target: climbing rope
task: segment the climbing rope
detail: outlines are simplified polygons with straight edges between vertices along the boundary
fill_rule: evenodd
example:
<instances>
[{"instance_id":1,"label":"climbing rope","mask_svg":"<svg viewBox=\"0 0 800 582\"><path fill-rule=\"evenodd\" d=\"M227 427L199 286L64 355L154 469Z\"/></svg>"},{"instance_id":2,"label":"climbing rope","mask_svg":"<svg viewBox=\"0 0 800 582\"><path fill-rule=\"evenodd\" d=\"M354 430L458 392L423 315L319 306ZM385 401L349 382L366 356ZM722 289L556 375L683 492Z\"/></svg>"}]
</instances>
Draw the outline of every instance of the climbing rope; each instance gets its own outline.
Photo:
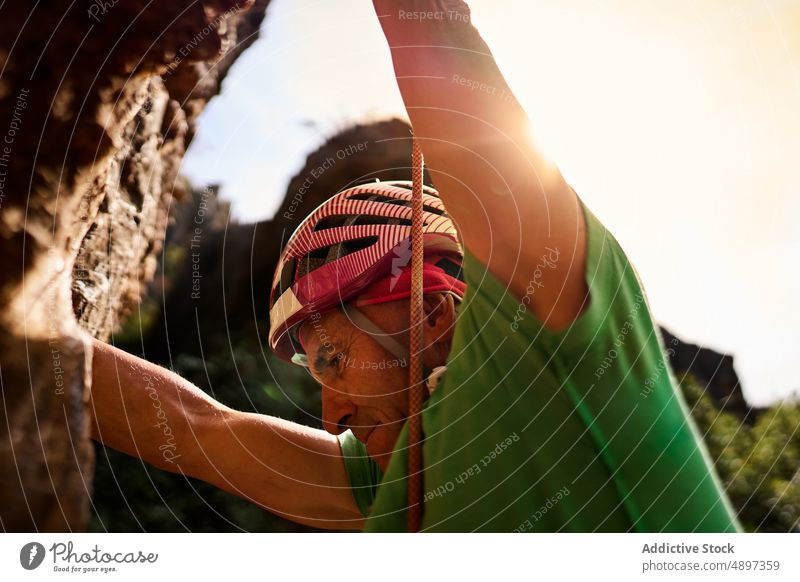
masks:
<instances>
[{"instance_id":1,"label":"climbing rope","mask_svg":"<svg viewBox=\"0 0 800 582\"><path fill-rule=\"evenodd\" d=\"M424 163L422 153L415 137L412 143L412 198L411 255L410 333L409 382L408 483L408 532L418 532L421 526L423 502L422 489L422 442L423 364L422 360L423 338L423 246L423 173Z\"/></svg>"}]
</instances>

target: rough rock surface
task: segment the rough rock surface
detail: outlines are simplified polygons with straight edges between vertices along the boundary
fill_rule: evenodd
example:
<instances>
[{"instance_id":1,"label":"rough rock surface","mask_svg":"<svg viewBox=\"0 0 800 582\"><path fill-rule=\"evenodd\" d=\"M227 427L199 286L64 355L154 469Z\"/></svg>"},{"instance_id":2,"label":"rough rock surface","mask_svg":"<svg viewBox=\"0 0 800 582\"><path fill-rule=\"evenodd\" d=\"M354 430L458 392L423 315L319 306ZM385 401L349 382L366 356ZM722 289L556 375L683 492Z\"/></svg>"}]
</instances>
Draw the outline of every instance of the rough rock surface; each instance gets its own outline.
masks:
<instances>
[{"instance_id":1,"label":"rough rock surface","mask_svg":"<svg viewBox=\"0 0 800 582\"><path fill-rule=\"evenodd\" d=\"M183 196L177 176L178 166L193 132L195 120L219 86L234 58L254 40L269 0L225 0L175 1L171 2L65 0L33 5L23 2L4 3L0 9L0 389L0 529L7 531L72 531L85 529L89 514L93 461L84 409L91 385L91 346L86 333L105 340L138 299L141 287L153 274L172 198Z\"/></svg>"}]
</instances>

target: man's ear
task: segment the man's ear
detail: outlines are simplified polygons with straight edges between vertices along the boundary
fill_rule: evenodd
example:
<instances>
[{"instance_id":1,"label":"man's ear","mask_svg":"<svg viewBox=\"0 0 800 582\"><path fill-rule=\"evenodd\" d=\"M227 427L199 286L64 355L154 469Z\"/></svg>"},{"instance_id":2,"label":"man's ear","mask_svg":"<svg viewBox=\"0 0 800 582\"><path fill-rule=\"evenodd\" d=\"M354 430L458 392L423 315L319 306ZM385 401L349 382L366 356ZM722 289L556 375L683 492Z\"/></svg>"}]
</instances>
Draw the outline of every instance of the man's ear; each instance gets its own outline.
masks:
<instances>
[{"instance_id":1,"label":"man's ear","mask_svg":"<svg viewBox=\"0 0 800 582\"><path fill-rule=\"evenodd\" d=\"M425 314L423 325L424 342L425 346L423 360L426 366L431 369L444 365L450 352L456 317L455 303L452 295L448 293L435 293L423 296L423 306Z\"/></svg>"},{"instance_id":2,"label":"man's ear","mask_svg":"<svg viewBox=\"0 0 800 582\"><path fill-rule=\"evenodd\" d=\"M452 295L448 293L434 293L423 296L423 306L425 314L424 326L428 341L436 341L443 338L441 336L446 333L446 340L452 335L452 329L455 323L456 313L454 300Z\"/></svg>"}]
</instances>

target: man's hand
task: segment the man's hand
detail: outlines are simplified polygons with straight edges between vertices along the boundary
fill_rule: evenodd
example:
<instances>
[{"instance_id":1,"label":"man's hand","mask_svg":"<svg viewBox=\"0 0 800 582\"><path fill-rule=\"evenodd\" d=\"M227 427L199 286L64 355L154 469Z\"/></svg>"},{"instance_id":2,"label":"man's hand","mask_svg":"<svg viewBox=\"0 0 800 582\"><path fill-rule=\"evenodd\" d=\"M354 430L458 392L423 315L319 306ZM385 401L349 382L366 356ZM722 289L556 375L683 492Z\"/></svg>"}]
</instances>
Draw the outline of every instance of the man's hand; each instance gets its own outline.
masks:
<instances>
[{"instance_id":1,"label":"man's hand","mask_svg":"<svg viewBox=\"0 0 800 582\"><path fill-rule=\"evenodd\" d=\"M259 505L278 515L302 524L328 529L362 529L363 518L353 498L336 437L326 432L269 416L235 411L214 400L180 376L94 339L91 398L88 405L93 438L111 447L144 460L162 469L198 478Z\"/></svg>"},{"instance_id":2,"label":"man's hand","mask_svg":"<svg viewBox=\"0 0 800 582\"><path fill-rule=\"evenodd\" d=\"M468 249L519 299L528 296L533 313L550 329L560 329L573 322L583 308L588 291L584 275L586 251L584 218L577 197L556 168L546 161L532 139L530 121L510 89L489 50L472 23L467 4L458 0L374 0L374 7L390 47L397 80L415 135L419 139L432 177ZM545 257L549 268L540 268ZM531 281L537 282L531 294Z\"/></svg>"}]
</instances>

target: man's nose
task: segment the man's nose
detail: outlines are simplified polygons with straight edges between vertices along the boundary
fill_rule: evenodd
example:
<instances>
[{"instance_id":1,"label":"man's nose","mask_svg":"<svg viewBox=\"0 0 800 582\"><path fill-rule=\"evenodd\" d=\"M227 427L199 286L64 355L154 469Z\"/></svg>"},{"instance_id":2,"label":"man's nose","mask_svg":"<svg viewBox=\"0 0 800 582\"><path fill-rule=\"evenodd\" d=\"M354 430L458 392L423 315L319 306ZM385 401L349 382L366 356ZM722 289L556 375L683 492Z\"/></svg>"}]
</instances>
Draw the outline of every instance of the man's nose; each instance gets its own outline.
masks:
<instances>
[{"instance_id":1,"label":"man's nose","mask_svg":"<svg viewBox=\"0 0 800 582\"><path fill-rule=\"evenodd\" d=\"M356 411L355 407L350 401L346 394L333 388L323 385L322 390L322 416L323 428L328 432L335 435L345 432L348 428L348 424Z\"/></svg>"}]
</instances>

